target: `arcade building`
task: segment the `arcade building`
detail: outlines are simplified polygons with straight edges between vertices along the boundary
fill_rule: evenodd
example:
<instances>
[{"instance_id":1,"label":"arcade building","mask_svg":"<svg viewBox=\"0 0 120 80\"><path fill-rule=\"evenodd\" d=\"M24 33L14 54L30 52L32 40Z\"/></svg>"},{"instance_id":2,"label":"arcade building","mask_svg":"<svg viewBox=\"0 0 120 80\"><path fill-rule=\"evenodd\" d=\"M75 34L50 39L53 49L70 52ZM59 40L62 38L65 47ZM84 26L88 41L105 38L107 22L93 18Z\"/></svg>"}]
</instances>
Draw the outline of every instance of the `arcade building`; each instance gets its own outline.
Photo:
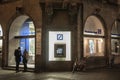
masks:
<instances>
[{"instance_id":1,"label":"arcade building","mask_svg":"<svg viewBox=\"0 0 120 80\"><path fill-rule=\"evenodd\" d=\"M21 49L23 55L23 50L26 49L29 53L28 68L33 70L34 71L72 71L73 64L76 58L79 60L84 57L87 58L87 68L89 69L94 68L98 68L108 66L110 55L113 54L115 55L115 64L120 64L120 0L1 0L0 3L0 67L4 69L15 69L15 63L14 50L18 48L20 45ZM23 68L22 58L20 64L20 68Z\"/></svg>"}]
</instances>

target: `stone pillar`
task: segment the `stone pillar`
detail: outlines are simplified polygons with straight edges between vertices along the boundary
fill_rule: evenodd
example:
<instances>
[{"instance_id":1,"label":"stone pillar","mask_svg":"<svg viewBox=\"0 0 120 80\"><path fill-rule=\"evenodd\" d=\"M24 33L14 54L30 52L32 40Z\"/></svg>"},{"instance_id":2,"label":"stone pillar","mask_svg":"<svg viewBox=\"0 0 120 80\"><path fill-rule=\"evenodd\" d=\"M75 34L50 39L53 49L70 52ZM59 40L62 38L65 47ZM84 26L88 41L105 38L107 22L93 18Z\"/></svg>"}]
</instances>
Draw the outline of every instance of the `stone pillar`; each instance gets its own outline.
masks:
<instances>
[{"instance_id":1,"label":"stone pillar","mask_svg":"<svg viewBox=\"0 0 120 80\"><path fill-rule=\"evenodd\" d=\"M109 57L110 53L111 55L111 31L109 29L107 33L106 31L106 36L105 40L106 38L105 43L106 43L105 48L105 52L106 62L108 65Z\"/></svg>"},{"instance_id":2,"label":"stone pillar","mask_svg":"<svg viewBox=\"0 0 120 80\"><path fill-rule=\"evenodd\" d=\"M42 70L42 59L41 46L42 46L41 44L42 40L41 42L42 38L41 34L42 36L41 32L42 34L41 30L42 32L41 28L36 28L36 54L35 59L36 57L35 62L35 72L38 72Z\"/></svg>"},{"instance_id":3,"label":"stone pillar","mask_svg":"<svg viewBox=\"0 0 120 80\"><path fill-rule=\"evenodd\" d=\"M2 68L4 68L8 66L8 41L10 40L8 38L9 34L8 36L8 31L5 32L4 30L5 33L3 35L3 40L2 53ZM5 27L7 25L2 25ZM7 32L7 33L6 34L6 32Z\"/></svg>"},{"instance_id":4,"label":"stone pillar","mask_svg":"<svg viewBox=\"0 0 120 80\"><path fill-rule=\"evenodd\" d=\"M77 57L79 61L82 56L83 58L83 5L80 5L79 8L78 13L77 26L77 44L78 42L77 47L77 51L78 55L77 56L79 57Z\"/></svg>"}]
</instances>

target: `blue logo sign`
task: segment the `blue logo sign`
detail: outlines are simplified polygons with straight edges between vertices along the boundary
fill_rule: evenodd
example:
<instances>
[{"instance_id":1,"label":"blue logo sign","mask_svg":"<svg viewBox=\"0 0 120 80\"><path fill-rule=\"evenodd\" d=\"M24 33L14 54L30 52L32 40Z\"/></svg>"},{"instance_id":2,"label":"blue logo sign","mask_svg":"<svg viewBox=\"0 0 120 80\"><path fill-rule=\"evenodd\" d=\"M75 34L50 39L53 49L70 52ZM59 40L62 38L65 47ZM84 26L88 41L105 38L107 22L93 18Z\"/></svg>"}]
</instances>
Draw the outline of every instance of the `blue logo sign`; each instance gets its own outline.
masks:
<instances>
[{"instance_id":1,"label":"blue logo sign","mask_svg":"<svg viewBox=\"0 0 120 80\"><path fill-rule=\"evenodd\" d=\"M57 34L57 40L63 40L63 34Z\"/></svg>"}]
</instances>

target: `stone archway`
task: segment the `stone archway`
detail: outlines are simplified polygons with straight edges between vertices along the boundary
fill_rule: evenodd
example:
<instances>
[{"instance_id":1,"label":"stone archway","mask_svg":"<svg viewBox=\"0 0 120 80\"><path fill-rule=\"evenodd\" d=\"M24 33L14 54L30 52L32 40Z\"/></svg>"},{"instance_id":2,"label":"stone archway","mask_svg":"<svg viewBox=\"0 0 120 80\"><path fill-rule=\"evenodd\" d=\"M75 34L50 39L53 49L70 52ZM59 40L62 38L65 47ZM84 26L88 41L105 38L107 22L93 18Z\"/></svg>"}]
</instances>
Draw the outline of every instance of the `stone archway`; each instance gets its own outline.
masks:
<instances>
[{"instance_id":1,"label":"stone archway","mask_svg":"<svg viewBox=\"0 0 120 80\"><path fill-rule=\"evenodd\" d=\"M35 63L35 29L32 19L28 16L24 15L20 15L22 16L17 17L12 23L10 27L9 34L9 45L8 50L9 48L8 53L9 51L8 56L8 66L15 66L14 54L14 50L18 47L19 47L20 45L21 49L23 55L23 50L26 49L28 50L29 54L28 68L34 68L35 66L34 67ZM21 59L21 67L23 66L22 63L22 56ZM32 47L31 45L32 43Z\"/></svg>"},{"instance_id":2,"label":"stone archway","mask_svg":"<svg viewBox=\"0 0 120 80\"><path fill-rule=\"evenodd\" d=\"M89 16L86 21L85 23L84 32L84 57L89 56L95 56L93 57L98 56L104 56L105 52L104 48L105 46L105 41L103 37L105 35L104 32L104 27L102 23L99 18L93 15L91 16Z\"/></svg>"}]
</instances>

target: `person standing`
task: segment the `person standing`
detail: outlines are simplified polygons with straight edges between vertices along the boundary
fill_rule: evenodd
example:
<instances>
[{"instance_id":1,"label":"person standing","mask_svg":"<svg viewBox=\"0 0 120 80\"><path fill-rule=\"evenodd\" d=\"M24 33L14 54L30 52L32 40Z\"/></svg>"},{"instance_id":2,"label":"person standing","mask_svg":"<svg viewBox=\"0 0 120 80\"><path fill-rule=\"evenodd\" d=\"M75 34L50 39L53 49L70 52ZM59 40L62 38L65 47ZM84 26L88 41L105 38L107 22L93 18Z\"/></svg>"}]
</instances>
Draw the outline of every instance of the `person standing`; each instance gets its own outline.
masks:
<instances>
[{"instance_id":1,"label":"person standing","mask_svg":"<svg viewBox=\"0 0 120 80\"><path fill-rule=\"evenodd\" d=\"M25 49L22 56L23 58L24 70L25 73L27 71L27 67L28 55L28 51Z\"/></svg>"},{"instance_id":2,"label":"person standing","mask_svg":"<svg viewBox=\"0 0 120 80\"><path fill-rule=\"evenodd\" d=\"M14 56L15 56L16 68L16 73L19 72L19 66L21 58L21 50L19 46L18 49L15 49Z\"/></svg>"}]
</instances>

